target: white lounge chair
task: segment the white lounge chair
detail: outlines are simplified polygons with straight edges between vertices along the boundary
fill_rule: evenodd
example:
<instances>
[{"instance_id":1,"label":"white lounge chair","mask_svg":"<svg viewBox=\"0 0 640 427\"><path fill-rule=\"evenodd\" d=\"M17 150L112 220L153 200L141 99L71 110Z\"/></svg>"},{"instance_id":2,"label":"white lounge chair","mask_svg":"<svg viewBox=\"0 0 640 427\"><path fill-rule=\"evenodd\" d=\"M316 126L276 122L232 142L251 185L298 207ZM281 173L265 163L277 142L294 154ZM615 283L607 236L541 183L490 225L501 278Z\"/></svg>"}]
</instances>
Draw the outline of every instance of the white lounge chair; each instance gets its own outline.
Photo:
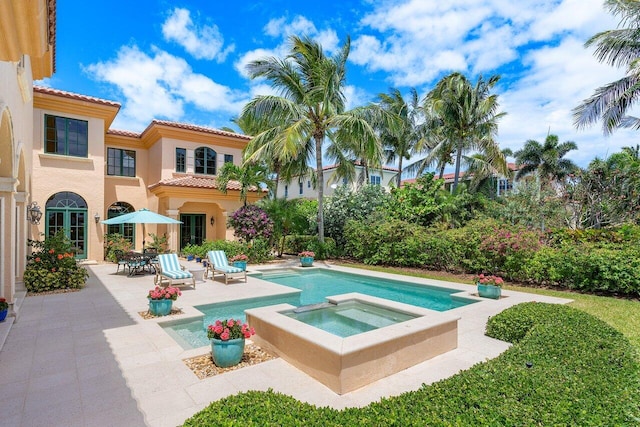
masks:
<instances>
[{"instance_id":1,"label":"white lounge chair","mask_svg":"<svg viewBox=\"0 0 640 427\"><path fill-rule=\"evenodd\" d=\"M173 253L168 254L158 254L158 264L156 270L156 275L155 284L164 285L166 281L169 286L186 285L191 285L195 288L195 277L191 272L184 270L184 267L179 264L177 254Z\"/></svg>"},{"instance_id":2,"label":"white lounge chair","mask_svg":"<svg viewBox=\"0 0 640 427\"><path fill-rule=\"evenodd\" d=\"M208 277L209 270L213 281L216 273L222 273L225 277L225 284L228 284L228 279L230 275L239 274L243 274L245 283L247 282L246 271L240 268L229 265L227 257L225 252L221 250L212 250L207 253L208 261L207 270L204 277Z\"/></svg>"}]
</instances>

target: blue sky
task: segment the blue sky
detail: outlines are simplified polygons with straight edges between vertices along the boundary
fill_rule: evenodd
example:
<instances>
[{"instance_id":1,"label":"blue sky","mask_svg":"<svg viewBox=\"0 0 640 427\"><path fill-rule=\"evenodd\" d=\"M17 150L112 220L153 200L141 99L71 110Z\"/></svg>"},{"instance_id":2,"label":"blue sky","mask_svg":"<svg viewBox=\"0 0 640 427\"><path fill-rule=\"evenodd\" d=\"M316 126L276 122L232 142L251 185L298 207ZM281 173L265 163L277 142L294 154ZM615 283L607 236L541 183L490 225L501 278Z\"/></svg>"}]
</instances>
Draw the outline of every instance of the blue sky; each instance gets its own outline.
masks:
<instances>
[{"instance_id":1,"label":"blue sky","mask_svg":"<svg viewBox=\"0 0 640 427\"><path fill-rule=\"evenodd\" d=\"M327 52L334 52L350 35L352 43L347 79L348 102L351 107L374 101L377 94L396 86L404 93L414 86L422 96L432 89L439 79L453 71L462 71L474 82L478 75L502 75L496 90L505 117L500 121L498 140L502 148L520 149L528 138L542 142L549 131L558 135L561 141L574 140L580 148L567 156L583 167L596 156L602 157L637 143L637 132L622 130L605 139L599 126L578 131L572 126L571 110L599 86L622 77L626 71L599 64L582 44L596 32L617 27L618 22L603 9L603 0L453 0L447 1L421 0L350 0L319 2L280 0L260 2L134 0L102 2L58 0L56 74L38 84L121 102L122 107L112 128L141 132L153 118L185 122L214 127L231 126L230 120L252 96L272 92L264 81L250 81L243 70L247 62L266 56L284 57L288 51L288 35L307 35L321 42Z\"/></svg>"}]
</instances>

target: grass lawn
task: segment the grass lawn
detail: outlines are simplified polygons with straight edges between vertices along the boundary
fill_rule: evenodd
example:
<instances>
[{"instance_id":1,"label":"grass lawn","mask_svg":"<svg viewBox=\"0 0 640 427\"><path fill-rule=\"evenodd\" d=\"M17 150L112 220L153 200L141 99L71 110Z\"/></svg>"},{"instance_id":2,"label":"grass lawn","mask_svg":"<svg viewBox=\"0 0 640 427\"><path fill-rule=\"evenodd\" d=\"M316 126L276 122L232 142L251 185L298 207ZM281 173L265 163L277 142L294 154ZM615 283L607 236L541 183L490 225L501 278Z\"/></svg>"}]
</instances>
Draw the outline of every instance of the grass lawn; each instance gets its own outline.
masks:
<instances>
[{"instance_id":1,"label":"grass lawn","mask_svg":"<svg viewBox=\"0 0 640 427\"><path fill-rule=\"evenodd\" d=\"M510 284L504 287L511 290L556 297L566 298L575 300L570 305L586 312L606 322L624 334L638 351L640 356L640 301L612 297L608 297L572 292L520 286ZM461 283L471 283L473 275L458 275L442 272L422 271L415 269L392 268L346 263L341 265L375 271L388 272L396 274Z\"/></svg>"}]
</instances>

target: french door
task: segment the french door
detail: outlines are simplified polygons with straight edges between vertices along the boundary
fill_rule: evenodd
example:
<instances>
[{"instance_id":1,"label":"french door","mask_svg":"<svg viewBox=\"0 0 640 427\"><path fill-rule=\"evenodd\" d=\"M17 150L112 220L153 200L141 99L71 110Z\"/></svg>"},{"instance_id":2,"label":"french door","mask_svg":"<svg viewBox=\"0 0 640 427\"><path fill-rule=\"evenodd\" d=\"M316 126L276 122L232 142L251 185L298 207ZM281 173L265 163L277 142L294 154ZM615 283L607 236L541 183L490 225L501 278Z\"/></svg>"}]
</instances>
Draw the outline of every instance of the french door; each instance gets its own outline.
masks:
<instances>
[{"instance_id":1,"label":"french door","mask_svg":"<svg viewBox=\"0 0 640 427\"><path fill-rule=\"evenodd\" d=\"M206 227L205 221L207 217L203 214L181 214L179 220L183 222L180 226L180 251L188 244L201 245L206 237L205 233Z\"/></svg>"},{"instance_id":2,"label":"french door","mask_svg":"<svg viewBox=\"0 0 640 427\"><path fill-rule=\"evenodd\" d=\"M52 236L56 234L59 230L64 230L65 235L68 236L74 249L75 257L79 259L86 259L87 255L86 250L86 219L87 213L86 209L55 209L47 209L46 214L46 223L47 235Z\"/></svg>"}]
</instances>

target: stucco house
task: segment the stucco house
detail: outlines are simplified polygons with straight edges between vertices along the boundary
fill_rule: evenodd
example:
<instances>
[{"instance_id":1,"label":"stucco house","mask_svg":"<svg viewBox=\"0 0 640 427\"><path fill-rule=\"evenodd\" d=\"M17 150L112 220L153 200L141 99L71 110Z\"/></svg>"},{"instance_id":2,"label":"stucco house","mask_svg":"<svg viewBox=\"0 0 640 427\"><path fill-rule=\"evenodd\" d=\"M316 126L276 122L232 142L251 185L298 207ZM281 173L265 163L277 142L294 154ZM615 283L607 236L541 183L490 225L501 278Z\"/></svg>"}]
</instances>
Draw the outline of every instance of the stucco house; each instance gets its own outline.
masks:
<instances>
[{"instance_id":1,"label":"stucco house","mask_svg":"<svg viewBox=\"0 0 640 427\"><path fill-rule=\"evenodd\" d=\"M33 81L52 76L55 70L56 0L7 0L0 2L0 294L12 303L16 292L24 290L22 279L28 251L27 239L40 239L42 234L50 235L61 229L72 239L78 260L100 260L104 258L104 240L107 233L118 232L126 236L140 249L143 242L142 229L133 225L106 226L99 221L124 213L145 208L182 221L179 225L148 225L145 232L168 235L170 250L177 251L189 243L200 243L205 240L232 238L232 231L226 229L227 215L241 207L239 183L231 182L226 195L217 189L216 176L225 161L241 165L242 152L251 137L201 126L158 120L154 120L140 133L110 128L121 106L117 102L45 87L33 86ZM248 194L248 202L252 204L267 193L259 189ZM43 214L38 224L31 213L37 210Z\"/></svg>"}]
</instances>

